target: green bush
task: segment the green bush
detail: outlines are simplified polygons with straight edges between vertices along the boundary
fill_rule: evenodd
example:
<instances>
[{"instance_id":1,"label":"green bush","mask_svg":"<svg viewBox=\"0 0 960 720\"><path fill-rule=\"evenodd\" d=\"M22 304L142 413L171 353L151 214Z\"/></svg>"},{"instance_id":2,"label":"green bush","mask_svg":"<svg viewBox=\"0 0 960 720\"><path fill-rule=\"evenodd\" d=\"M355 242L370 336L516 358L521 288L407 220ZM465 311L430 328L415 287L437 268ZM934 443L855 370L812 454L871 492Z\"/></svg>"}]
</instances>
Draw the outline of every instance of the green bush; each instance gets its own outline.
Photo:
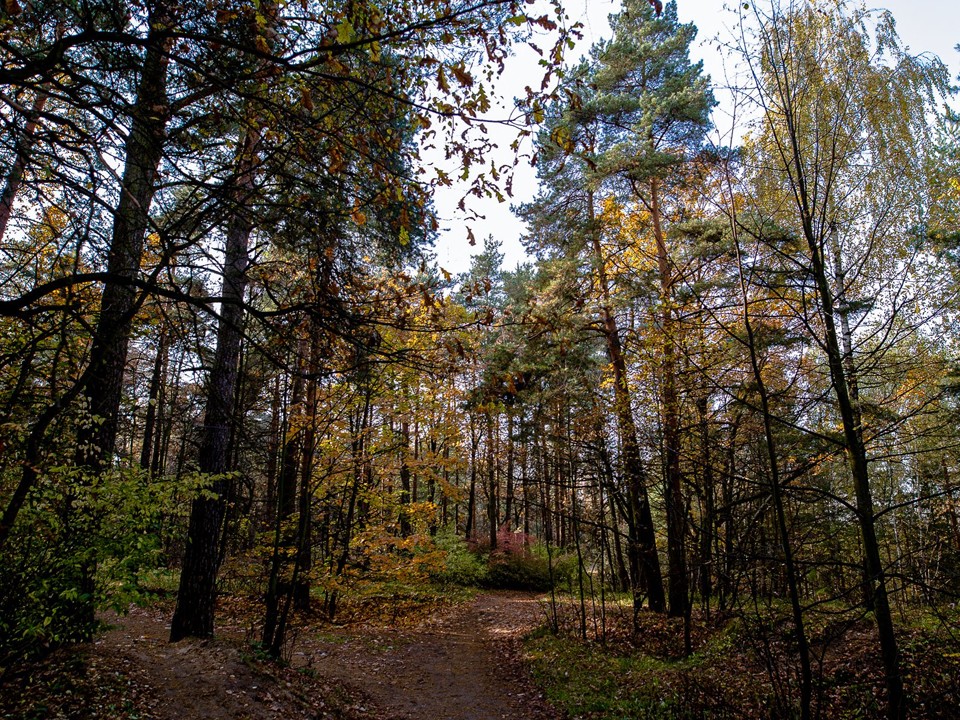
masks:
<instances>
[{"instance_id":1,"label":"green bush","mask_svg":"<svg viewBox=\"0 0 960 720\"><path fill-rule=\"evenodd\" d=\"M576 556L564 554L558 555L556 549L549 553L545 545L536 544L523 547L509 546L508 550L491 553L488 560L487 586L492 588L540 591L545 591L571 581L575 577L577 569Z\"/></svg>"},{"instance_id":2,"label":"green bush","mask_svg":"<svg viewBox=\"0 0 960 720\"><path fill-rule=\"evenodd\" d=\"M498 535L498 549L489 553L489 546L480 541L468 542L448 529L434 538L436 547L445 553L445 559L441 570L432 574L432 579L438 582L468 587L486 587L496 589L547 591L553 586L571 582L576 577L577 563L575 556L553 552L552 557L543 544L532 544L532 539L521 534L502 531Z\"/></svg>"},{"instance_id":3,"label":"green bush","mask_svg":"<svg viewBox=\"0 0 960 720\"><path fill-rule=\"evenodd\" d=\"M9 539L0 558L0 675L18 660L38 655L55 646L87 638L92 631L84 609L91 600L79 590L84 553L70 543L62 541L51 543L39 536L14 533Z\"/></svg>"},{"instance_id":4,"label":"green bush","mask_svg":"<svg viewBox=\"0 0 960 720\"><path fill-rule=\"evenodd\" d=\"M550 568L546 558L531 553L527 554L493 554L490 558L487 573L486 585L490 588L541 591L545 591L550 589L552 585Z\"/></svg>"},{"instance_id":5,"label":"green bush","mask_svg":"<svg viewBox=\"0 0 960 720\"><path fill-rule=\"evenodd\" d=\"M112 470L87 478L74 467L49 468L22 509L0 557L0 674L17 661L40 654L58 645L89 638L95 628L94 611L109 607L122 612L131 604L150 598L152 588L144 582L152 582L163 563L161 529L164 520L184 513L193 494L203 491L205 479L198 477L175 482L170 478L152 478L137 469Z\"/></svg>"},{"instance_id":6,"label":"green bush","mask_svg":"<svg viewBox=\"0 0 960 720\"><path fill-rule=\"evenodd\" d=\"M477 554L473 552L462 538L451 532L446 532L435 537L436 546L446 554L443 567L440 571L433 574L432 579L439 582L467 587L483 585L486 581L488 573L487 566Z\"/></svg>"}]
</instances>

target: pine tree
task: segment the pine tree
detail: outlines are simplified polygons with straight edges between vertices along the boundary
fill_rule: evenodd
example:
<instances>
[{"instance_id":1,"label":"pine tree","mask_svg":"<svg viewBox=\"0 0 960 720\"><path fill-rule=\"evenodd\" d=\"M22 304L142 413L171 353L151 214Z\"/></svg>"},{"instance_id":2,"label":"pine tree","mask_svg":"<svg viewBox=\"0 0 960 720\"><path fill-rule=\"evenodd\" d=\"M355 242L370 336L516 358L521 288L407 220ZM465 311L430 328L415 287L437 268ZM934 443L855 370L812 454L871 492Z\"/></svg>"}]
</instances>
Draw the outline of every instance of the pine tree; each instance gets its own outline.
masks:
<instances>
[{"instance_id":1,"label":"pine tree","mask_svg":"<svg viewBox=\"0 0 960 720\"><path fill-rule=\"evenodd\" d=\"M612 17L613 39L599 44L591 54L597 64L592 76L597 95L585 106L585 113L595 119L600 129L596 175L611 184L614 191L639 204L648 215L655 245L660 298L658 317L662 354L661 385L664 461L664 495L667 515L669 612L675 616L685 616L689 600L684 538L686 529L681 466L680 401L677 385L678 326L674 319L673 298L676 279L666 232L672 217L683 214L683 202L674 191L684 182L685 166L695 158L710 127L709 114L714 102L708 79L702 73L702 63L691 63L688 50L697 32L693 24L679 24L675 2L667 3L661 15L642 0L628 0L619 14Z\"/></svg>"}]
</instances>

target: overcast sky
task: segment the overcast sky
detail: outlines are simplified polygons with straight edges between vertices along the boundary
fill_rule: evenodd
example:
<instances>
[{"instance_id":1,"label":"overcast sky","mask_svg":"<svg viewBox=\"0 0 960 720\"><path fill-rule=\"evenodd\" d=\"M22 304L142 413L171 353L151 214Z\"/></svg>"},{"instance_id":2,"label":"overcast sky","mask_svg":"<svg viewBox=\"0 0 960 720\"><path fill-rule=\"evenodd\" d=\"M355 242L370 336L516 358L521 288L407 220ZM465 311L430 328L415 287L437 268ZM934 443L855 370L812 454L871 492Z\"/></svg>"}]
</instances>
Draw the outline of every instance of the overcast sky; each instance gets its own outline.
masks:
<instances>
[{"instance_id":1,"label":"overcast sky","mask_svg":"<svg viewBox=\"0 0 960 720\"><path fill-rule=\"evenodd\" d=\"M486 218L482 221L473 221L471 225L478 242L473 248L466 241L466 220L455 210L460 193L447 191L436 197L443 230L435 245L439 265L453 274L469 268L470 255L482 249L482 239L490 234L502 241L507 270L526 259L519 240L524 230L523 224L512 215L508 203L475 202L473 206ZM955 81L960 73L960 54L955 47L960 41L960 2L956 0L885 0L877 3L866 3L869 8L886 8L892 12L903 44L916 54L931 52L941 57L947 64ZM698 28L697 40L690 53L694 60L703 59L706 73L721 84L724 76L723 58L713 42L716 37L728 37L736 16L724 7L722 0L678 0L678 14L681 22L693 22ZM583 54L596 39L609 36L608 15L619 8L619 0L569 0L566 9L572 20L584 23L584 39L573 55ZM519 54L509 65L500 92L509 101L514 94L522 94L524 86L539 82L541 74L532 51ZM521 167L516 176L513 202L518 203L531 199L536 191L534 173L527 167ZM508 146L513 136L503 134L502 145ZM717 92L721 105L716 112L723 113L723 96ZM721 125L724 118L717 116L716 122ZM508 150L502 161L509 161Z\"/></svg>"}]
</instances>

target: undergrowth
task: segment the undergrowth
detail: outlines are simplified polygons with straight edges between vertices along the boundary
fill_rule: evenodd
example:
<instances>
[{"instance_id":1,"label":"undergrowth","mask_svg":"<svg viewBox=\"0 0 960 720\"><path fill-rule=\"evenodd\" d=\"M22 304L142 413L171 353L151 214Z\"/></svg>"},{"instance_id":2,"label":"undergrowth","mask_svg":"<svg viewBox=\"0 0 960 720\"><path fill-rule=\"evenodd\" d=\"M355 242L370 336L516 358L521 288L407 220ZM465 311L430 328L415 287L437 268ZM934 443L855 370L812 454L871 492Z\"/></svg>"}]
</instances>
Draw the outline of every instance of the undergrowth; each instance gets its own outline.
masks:
<instances>
[{"instance_id":1,"label":"undergrowth","mask_svg":"<svg viewBox=\"0 0 960 720\"><path fill-rule=\"evenodd\" d=\"M607 606L602 625L590 618L586 641L583 637L579 603L567 596L557 603L558 633L542 628L526 639L525 657L548 699L571 717L592 720L646 719L669 720L711 719L764 720L799 717L796 647L789 625L768 614L762 618L714 613L709 620L695 611L691 625L693 654L682 656L682 621L642 610L634 631L632 610L615 600ZM879 663L875 628L868 618L859 617L838 626L837 622L812 622L811 646L818 671L815 681L814 713L824 718L867 720L884 717L882 668ZM960 715L960 655L953 625L918 622L901 628L902 668L911 705L910 719L956 720Z\"/></svg>"}]
</instances>

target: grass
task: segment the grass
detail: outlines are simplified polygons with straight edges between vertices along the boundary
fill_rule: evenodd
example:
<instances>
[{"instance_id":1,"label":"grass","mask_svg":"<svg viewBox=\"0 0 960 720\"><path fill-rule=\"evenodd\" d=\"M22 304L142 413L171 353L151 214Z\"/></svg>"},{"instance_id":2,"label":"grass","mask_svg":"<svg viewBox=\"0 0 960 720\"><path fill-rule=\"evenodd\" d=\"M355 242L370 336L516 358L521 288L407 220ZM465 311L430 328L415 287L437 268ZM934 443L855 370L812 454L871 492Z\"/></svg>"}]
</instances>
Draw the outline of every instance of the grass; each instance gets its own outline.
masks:
<instances>
[{"instance_id":1,"label":"grass","mask_svg":"<svg viewBox=\"0 0 960 720\"><path fill-rule=\"evenodd\" d=\"M594 637L595 625L588 618L588 641L581 640L576 598L561 596L558 600L558 635L543 628L526 638L525 653L535 678L551 702L577 720L619 720L627 718L670 720L713 719L748 720L794 717L798 711L799 686L796 641L786 606L761 607L758 613L712 613L709 619L695 610L692 625L693 654L682 658L681 622L645 610L640 614L638 632L633 630L632 609L620 598L608 598L605 643ZM875 626L870 617L854 609L822 608L808 613L807 629L815 657L814 704L826 718L866 720L883 717L885 710L882 666L879 661ZM960 614L950 605L935 612L915 610L900 617L898 634L905 685L911 704L911 717L933 720L956 720L960 699Z\"/></svg>"},{"instance_id":2,"label":"grass","mask_svg":"<svg viewBox=\"0 0 960 720\"><path fill-rule=\"evenodd\" d=\"M544 690L549 701L567 712L571 717L609 720L678 717L680 699L674 689L663 683L663 678L688 665L689 661L670 662L647 656L617 656L598 646L541 633L527 640L525 657L530 663L535 679Z\"/></svg>"}]
</instances>

